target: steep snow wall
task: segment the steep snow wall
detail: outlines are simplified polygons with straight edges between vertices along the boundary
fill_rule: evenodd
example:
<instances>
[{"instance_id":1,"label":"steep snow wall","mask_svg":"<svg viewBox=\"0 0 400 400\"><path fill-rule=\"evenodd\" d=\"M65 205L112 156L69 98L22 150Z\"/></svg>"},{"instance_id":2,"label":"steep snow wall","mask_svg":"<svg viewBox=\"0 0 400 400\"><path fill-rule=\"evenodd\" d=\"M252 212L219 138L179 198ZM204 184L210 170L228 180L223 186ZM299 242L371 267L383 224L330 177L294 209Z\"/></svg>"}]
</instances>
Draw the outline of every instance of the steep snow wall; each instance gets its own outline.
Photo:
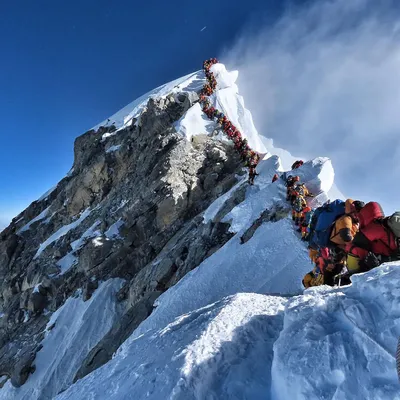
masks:
<instances>
[{"instance_id":1,"label":"steep snow wall","mask_svg":"<svg viewBox=\"0 0 400 400\"><path fill-rule=\"evenodd\" d=\"M164 327L148 331L129 341L110 363L85 378L57 397L58 400L73 400L87 398L128 399L134 397L138 399L230 399L234 398L284 400L310 400L330 399L355 400L400 399L399 390L394 358L397 338L400 333L400 292L398 288L400 280L400 265L392 264L355 277L353 286L336 289L324 287L305 291L305 295L287 298L248 293L227 297L207 306L182 315Z\"/></svg>"}]
</instances>

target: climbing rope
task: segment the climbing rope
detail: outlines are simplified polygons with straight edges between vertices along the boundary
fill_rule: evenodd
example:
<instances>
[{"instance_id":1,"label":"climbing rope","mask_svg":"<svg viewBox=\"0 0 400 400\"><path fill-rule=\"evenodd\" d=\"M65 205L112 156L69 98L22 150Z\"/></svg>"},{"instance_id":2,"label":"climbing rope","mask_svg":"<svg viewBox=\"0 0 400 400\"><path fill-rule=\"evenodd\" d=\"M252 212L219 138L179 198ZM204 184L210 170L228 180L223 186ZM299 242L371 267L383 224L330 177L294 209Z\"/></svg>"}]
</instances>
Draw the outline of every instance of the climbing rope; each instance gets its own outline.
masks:
<instances>
[{"instance_id":1,"label":"climbing rope","mask_svg":"<svg viewBox=\"0 0 400 400\"><path fill-rule=\"evenodd\" d=\"M208 97L213 94L217 86L217 81L213 73L210 69L215 64L219 62L216 58L212 58L203 62L203 68L207 80L200 93L200 102L203 111L210 120L216 120L221 127L226 136L233 142L236 150L239 154L245 166L252 170L255 169L260 159L260 155L256 151L252 150L248 144L247 139L243 138L240 132L227 117L226 115L214 107L211 106L211 103Z\"/></svg>"}]
</instances>

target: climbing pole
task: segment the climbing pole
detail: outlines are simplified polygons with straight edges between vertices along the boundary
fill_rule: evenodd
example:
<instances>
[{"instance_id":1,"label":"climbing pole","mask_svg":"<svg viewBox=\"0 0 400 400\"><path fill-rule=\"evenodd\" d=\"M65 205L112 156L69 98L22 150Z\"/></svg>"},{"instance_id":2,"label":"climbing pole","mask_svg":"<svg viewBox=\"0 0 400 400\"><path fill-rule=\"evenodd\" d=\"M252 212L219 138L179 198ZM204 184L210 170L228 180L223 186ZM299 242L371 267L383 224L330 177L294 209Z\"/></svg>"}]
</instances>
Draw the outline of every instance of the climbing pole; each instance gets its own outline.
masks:
<instances>
[{"instance_id":1,"label":"climbing pole","mask_svg":"<svg viewBox=\"0 0 400 400\"><path fill-rule=\"evenodd\" d=\"M203 111L209 119L216 120L223 130L225 134L234 144L235 149L239 154L246 167L253 169L256 167L260 159L260 155L256 151L252 150L248 144L247 139L243 138L240 132L222 112L211 106L211 103L208 97L214 93L217 83L215 76L210 70L212 66L218 62L217 58L212 58L203 62L203 67L207 81L200 92L200 102Z\"/></svg>"}]
</instances>

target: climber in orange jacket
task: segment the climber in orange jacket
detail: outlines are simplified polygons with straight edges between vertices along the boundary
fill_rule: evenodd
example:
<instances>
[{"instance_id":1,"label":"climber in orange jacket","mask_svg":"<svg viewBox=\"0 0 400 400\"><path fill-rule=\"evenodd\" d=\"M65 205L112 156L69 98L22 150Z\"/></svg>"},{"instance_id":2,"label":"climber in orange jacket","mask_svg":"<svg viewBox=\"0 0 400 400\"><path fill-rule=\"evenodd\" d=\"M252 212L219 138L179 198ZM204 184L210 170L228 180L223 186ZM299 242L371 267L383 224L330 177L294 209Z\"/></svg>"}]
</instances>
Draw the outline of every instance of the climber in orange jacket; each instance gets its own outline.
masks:
<instances>
[{"instance_id":1,"label":"climber in orange jacket","mask_svg":"<svg viewBox=\"0 0 400 400\"><path fill-rule=\"evenodd\" d=\"M364 203L360 201L355 201L351 199L347 199L345 203L345 214L337 219L334 224L332 230L330 237L330 241L343 249L350 243L353 241L355 235L359 229L359 221L357 215L364 205Z\"/></svg>"}]
</instances>

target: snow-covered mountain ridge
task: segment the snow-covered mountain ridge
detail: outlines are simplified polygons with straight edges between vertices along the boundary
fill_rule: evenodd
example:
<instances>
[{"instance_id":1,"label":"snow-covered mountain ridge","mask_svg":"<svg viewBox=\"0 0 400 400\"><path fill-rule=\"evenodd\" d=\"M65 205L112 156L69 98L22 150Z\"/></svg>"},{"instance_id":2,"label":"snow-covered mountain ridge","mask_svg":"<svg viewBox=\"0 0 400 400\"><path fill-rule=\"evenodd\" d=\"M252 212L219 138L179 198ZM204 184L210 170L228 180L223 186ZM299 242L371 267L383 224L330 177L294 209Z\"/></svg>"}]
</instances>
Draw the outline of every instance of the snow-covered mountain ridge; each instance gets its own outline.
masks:
<instances>
[{"instance_id":1,"label":"snow-covered mountain ridge","mask_svg":"<svg viewBox=\"0 0 400 400\"><path fill-rule=\"evenodd\" d=\"M287 169L294 159L288 152L274 148L271 140L260 137L235 83L238 72L229 72L219 63L213 69L219 86L209 100L232 120L255 150L268 155L260 162L255 185L249 188L239 158L216 124L203 115L197 95L206 81L203 72L197 72L162 86L141 97L75 141L74 167L56 187L20 214L2 234L0 272L3 278L0 297L2 310L0 372L2 379L0 399L218 399L371 399L400 398L394 359L396 341L399 334L399 270L394 263L355 277L352 286L336 289L324 287L303 292L300 279L311 269L306 247L299 239L289 219L283 180L271 183L272 175ZM334 184L334 173L330 160L322 157L307 162L296 172L316 196L313 205L325 203Z\"/></svg>"}]
</instances>

